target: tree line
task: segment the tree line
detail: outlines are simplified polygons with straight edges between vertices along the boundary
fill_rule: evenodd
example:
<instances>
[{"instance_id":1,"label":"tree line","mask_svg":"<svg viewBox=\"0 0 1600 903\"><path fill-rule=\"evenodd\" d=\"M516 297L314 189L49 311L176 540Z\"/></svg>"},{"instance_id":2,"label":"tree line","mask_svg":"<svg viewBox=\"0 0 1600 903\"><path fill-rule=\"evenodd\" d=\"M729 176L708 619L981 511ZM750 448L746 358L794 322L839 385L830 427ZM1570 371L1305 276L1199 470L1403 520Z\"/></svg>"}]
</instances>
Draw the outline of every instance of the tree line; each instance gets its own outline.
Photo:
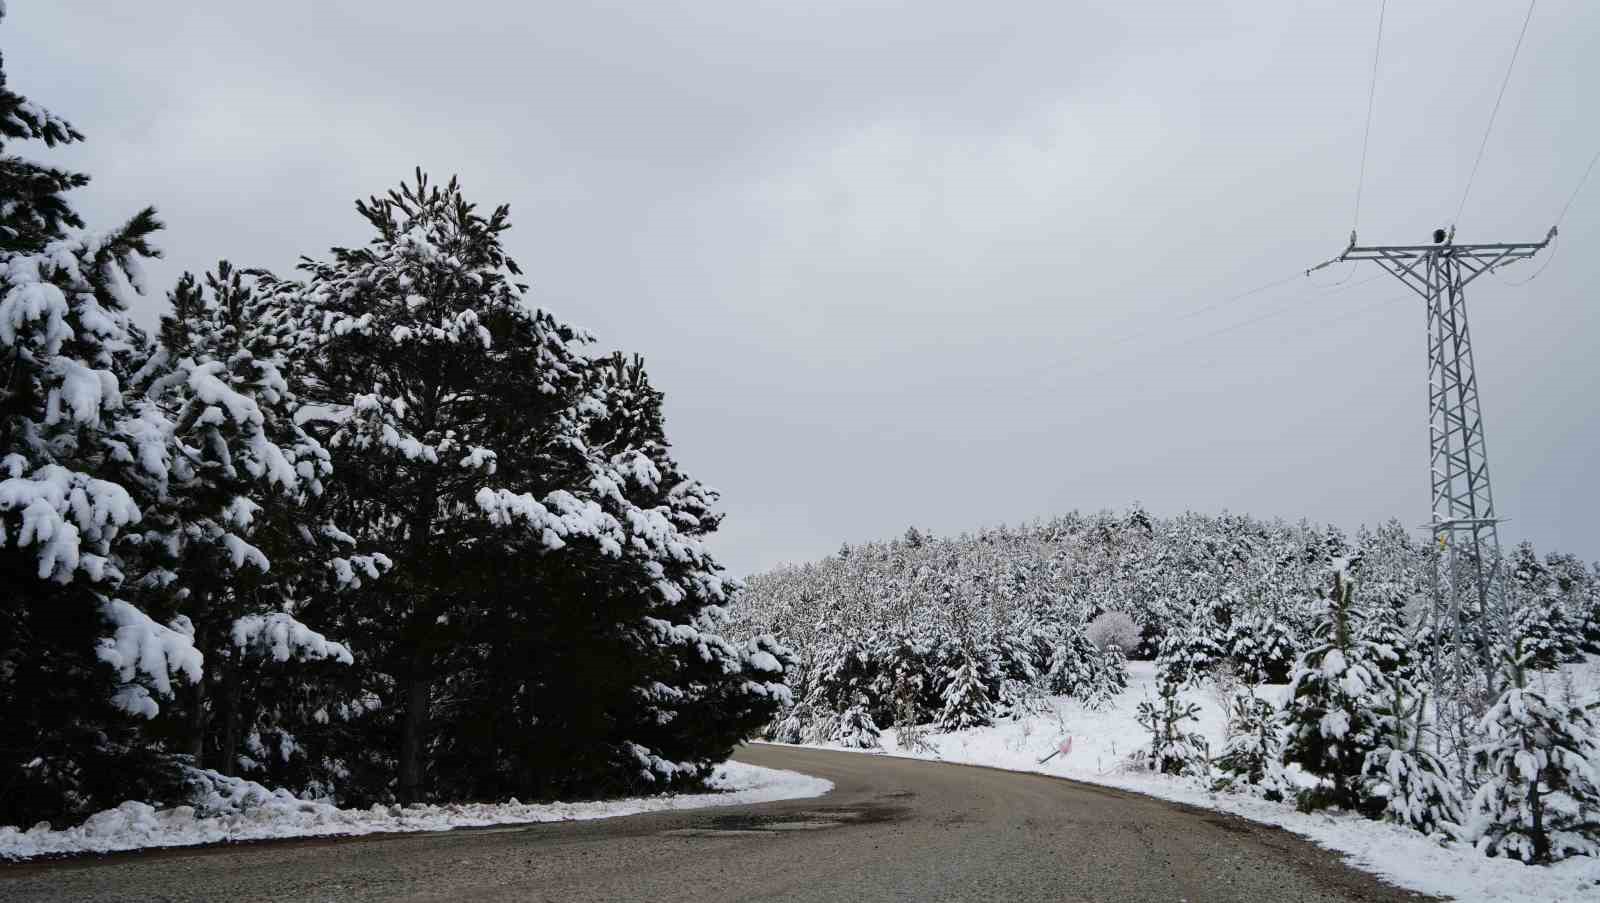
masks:
<instances>
[{"instance_id":1,"label":"tree line","mask_svg":"<svg viewBox=\"0 0 1600 903\"><path fill-rule=\"evenodd\" d=\"M1575 690L1561 668L1600 652L1600 568L1567 554L1540 555L1526 542L1483 570L1497 575L1498 612L1467 600L1459 643L1445 642L1435 621L1434 582L1443 558L1395 522L1349 536L1332 527L1262 521L1240 515L1156 517L1137 508L1124 513L1072 514L1022 526L938 538L913 528L900 539L843 547L835 556L753 577L734 608L739 635L774 635L792 650L793 700L765 728L774 739L872 747L891 725L902 748L915 747L927 730L959 730L1034 713L1042 695L1071 696L1090 706L1102 705L1127 685L1123 654L1156 661L1156 693L1134 712L1151 742L1133 758L1141 767L1198 781L1211 790L1250 793L1312 809L1336 807L1477 844L1488 853L1541 862L1576 854L1600 855L1600 702ZM1219 689L1229 711L1224 744L1215 750L1195 728L1198 709L1180 691L1202 685ZM1287 684L1282 705L1261 688Z\"/></svg>"}]
</instances>

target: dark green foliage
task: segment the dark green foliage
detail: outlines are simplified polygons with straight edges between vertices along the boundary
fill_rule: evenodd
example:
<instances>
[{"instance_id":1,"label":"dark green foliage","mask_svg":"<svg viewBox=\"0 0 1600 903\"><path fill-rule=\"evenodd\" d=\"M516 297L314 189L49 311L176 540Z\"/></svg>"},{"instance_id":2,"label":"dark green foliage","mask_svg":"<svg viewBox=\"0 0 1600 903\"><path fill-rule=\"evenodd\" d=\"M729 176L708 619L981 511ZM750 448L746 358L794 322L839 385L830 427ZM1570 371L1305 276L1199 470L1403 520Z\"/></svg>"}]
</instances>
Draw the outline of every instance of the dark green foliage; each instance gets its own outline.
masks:
<instances>
[{"instance_id":1,"label":"dark green foliage","mask_svg":"<svg viewBox=\"0 0 1600 903\"><path fill-rule=\"evenodd\" d=\"M7 483L0 514L0 824L29 824L42 818L64 823L133 796L166 797L176 781L174 763L158 749L147 749L128 705L112 704L113 694L127 688L95 653L97 640L111 631L104 620L105 605L123 577L115 547L121 532L137 519L137 502L116 482L135 464L117 432L120 399L113 390L137 367L141 334L127 319L125 303L139 259L157 255L149 240L162 226L148 208L120 227L95 236L67 233L83 224L64 194L87 183L88 177L38 164L11 151L16 141L41 141L47 148L83 138L70 124L13 91L0 72L0 312L0 482Z\"/></svg>"},{"instance_id":2,"label":"dark green foliage","mask_svg":"<svg viewBox=\"0 0 1600 903\"><path fill-rule=\"evenodd\" d=\"M1454 778L1445 762L1424 745L1423 726L1427 716L1427 698L1416 690L1409 679L1396 670L1382 677L1373 710L1376 742L1365 761L1363 772L1366 781L1367 813L1430 834L1439 833L1458 834L1462 820L1462 804Z\"/></svg>"},{"instance_id":3,"label":"dark green foliage","mask_svg":"<svg viewBox=\"0 0 1600 903\"><path fill-rule=\"evenodd\" d=\"M519 269L501 247L509 210L480 213L453 182L435 186L419 173L415 183L357 205L377 235L365 249L335 249L332 262L306 263L306 287L274 294L299 306L299 393L331 417L308 425L330 450L337 479L329 485L328 505L360 542L396 562L393 573L332 606L340 633L361 638L358 664L383 705L368 717L381 734L395 737L396 784L361 791L404 799L578 796L695 785L755 726L770 719L782 694L778 650L758 639L737 647L716 634L718 607L730 585L697 539L717 527L713 493L681 474L664 438L661 401L639 358L582 356L583 334L524 301Z\"/></svg>"}]
</instances>

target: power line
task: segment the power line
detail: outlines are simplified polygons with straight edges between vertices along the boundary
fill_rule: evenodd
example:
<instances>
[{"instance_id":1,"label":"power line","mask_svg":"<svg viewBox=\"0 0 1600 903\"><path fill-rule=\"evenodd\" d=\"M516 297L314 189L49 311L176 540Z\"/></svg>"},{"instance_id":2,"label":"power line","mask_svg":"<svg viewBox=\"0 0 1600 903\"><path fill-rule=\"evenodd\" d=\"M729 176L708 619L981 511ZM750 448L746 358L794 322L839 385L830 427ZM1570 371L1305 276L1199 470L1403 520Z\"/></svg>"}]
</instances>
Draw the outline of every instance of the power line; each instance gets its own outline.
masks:
<instances>
[{"instance_id":1,"label":"power line","mask_svg":"<svg viewBox=\"0 0 1600 903\"><path fill-rule=\"evenodd\" d=\"M1531 0L1520 32L1493 108L1481 143L1464 189L1452 227L1459 222L1484 153L1496 117L1508 85L1521 44L1525 36L1537 0Z\"/></svg>"},{"instance_id":2,"label":"power line","mask_svg":"<svg viewBox=\"0 0 1600 903\"><path fill-rule=\"evenodd\" d=\"M1598 160L1600 162L1600 150L1597 150L1596 154L1592 157L1577 185L1569 196L1557 217L1555 225L1559 226L1586 183Z\"/></svg>"},{"instance_id":3,"label":"power line","mask_svg":"<svg viewBox=\"0 0 1600 903\"><path fill-rule=\"evenodd\" d=\"M1586 183L1597 161L1600 161L1600 149L1594 154L1574 189L1561 209L1555 223L1556 228L1561 224ZM1551 241L1551 251L1542 264L1526 279L1516 281L1498 280L1503 284L1514 287L1526 285L1539 277L1552 263L1560 248L1559 233L1552 228Z\"/></svg>"},{"instance_id":4,"label":"power line","mask_svg":"<svg viewBox=\"0 0 1600 903\"><path fill-rule=\"evenodd\" d=\"M1306 277L1303 272L1291 276L1269 282L1256 287L1224 298L1174 317L1168 318L1139 331L1114 338L1100 345L1104 349L1118 348L1161 331L1164 326L1187 321L1217 310L1227 305ZM1339 281L1325 286L1312 285L1322 295L1330 295L1359 287L1383 277L1382 273L1350 283L1349 275ZM1295 297L1274 305L1269 310L1291 309L1305 301L1300 297Z\"/></svg>"},{"instance_id":5,"label":"power line","mask_svg":"<svg viewBox=\"0 0 1600 903\"><path fill-rule=\"evenodd\" d=\"M1112 361L1087 372L1083 376L1094 376L1109 372L1151 351L1172 352L1194 344L1212 339L1302 310L1313 309L1306 305L1304 297L1297 296L1286 300L1253 317L1196 335L1178 339L1174 342L1134 351L1132 355ZM1396 303L1408 300L1409 296L1401 295L1382 299L1336 312L1334 316L1313 321L1309 326L1315 327L1348 319L1383 306L1391 306ZM1366 278L1356 285L1372 281Z\"/></svg>"},{"instance_id":6,"label":"power line","mask_svg":"<svg viewBox=\"0 0 1600 903\"><path fill-rule=\"evenodd\" d=\"M1303 278L1303 272L1293 274L1223 298L1214 302L1161 321L1150 327L1118 337L1112 337L1104 347L1117 347L1158 332L1165 325L1176 322L1183 322L1205 314L1230 304Z\"/></svg>"},{"instance_id":7,"label":"power line","mask_svg":"<svg viewBox=\"0 0 1600 903\"><path fill-rule=\"evenodd\" d=\"M1362 193L1374 105L1375 91L1384 21L1386 10L1386 0L1380 0L1380 12L1373 56L1373 62L1369 88L1369 96L1360 162L1352 225L1353 234L1358 227Z\"/></svg>"}]
</instances>

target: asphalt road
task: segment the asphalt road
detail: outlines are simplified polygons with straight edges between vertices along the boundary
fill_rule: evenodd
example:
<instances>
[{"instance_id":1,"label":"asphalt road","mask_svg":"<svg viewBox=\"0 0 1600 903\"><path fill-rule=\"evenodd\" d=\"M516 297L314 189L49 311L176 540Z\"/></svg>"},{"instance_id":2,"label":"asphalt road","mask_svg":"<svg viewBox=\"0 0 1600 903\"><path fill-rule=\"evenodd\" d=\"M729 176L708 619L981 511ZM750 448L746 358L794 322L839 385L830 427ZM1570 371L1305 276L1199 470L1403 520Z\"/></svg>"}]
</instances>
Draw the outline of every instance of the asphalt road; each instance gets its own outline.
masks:
<instances>
[{"instance_id":1,"label":"asphalt road","mask_svg":"<svg viewBox=\"0 0 1600 903\"><path fill-rule=\"evenodd\" d=\"M836 752L751 745L738 752L740 761L820 775L836 783L834 792L816 799L589 821L428 834L263 843L0 867L0 901L396 900L525 901L646 900L703 903L728 900L851 901L1188 901L1381 901L1421 899L1340 864L1336 857L1288 833L1220 814L1166 804L1149 798L1038 775Z\"/></svg>"}]
</instances>

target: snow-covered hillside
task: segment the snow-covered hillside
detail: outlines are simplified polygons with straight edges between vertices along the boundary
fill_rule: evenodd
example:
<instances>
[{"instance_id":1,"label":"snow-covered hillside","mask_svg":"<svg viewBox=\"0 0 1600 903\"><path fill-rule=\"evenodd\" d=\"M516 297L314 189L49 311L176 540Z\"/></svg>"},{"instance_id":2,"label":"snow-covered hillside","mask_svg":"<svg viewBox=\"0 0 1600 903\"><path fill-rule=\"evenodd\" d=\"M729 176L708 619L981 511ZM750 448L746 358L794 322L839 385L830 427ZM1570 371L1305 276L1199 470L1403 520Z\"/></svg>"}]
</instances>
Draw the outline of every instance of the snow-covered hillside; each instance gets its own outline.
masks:
<instances>
[{"instance_id":1,"label":"snow-covered hillside","mask_svg":"<svg viewBox=\"0 0 1600 903\"><path fill-rule=\"evenodd\" d=\"M1383 876L1401 886L1462 901L1575 903L1600 899L1600 858L1578 857L1550 867L1531 867L1507 859L1490 859L1464 843L1438 843L1414 831L1354 815L1296 812L1292 805L1241 795L1209 792L1193 780L1154 774L1127 764L1129 755L1149 742L1149 735L1135 720L1135 706L1156 693L1155 668L1152 662L1129 662L1130 686L1098 712L1065 697L1048 698L1041 713L965 730L924 734L915 748L906 748L893 728L881 732L882 753L1043 773L1131 790L1174 801L1216 809L1287 829L1347 855L1354 865ZM1553 697L1569 691L1579 696L1600 697L1600 658L1590 657L1585 663L1564 668L1559 674L1539 676ZM1183 691L1182 698L1199 706L1198 728L1216 750L1222 748L1226 721L1221 698L1208 687ZM1286 686L1267 685L1260 695L1281 704ZM1070 737L1071 751L1040 762Z\"/></svg>"}]
</instances>

